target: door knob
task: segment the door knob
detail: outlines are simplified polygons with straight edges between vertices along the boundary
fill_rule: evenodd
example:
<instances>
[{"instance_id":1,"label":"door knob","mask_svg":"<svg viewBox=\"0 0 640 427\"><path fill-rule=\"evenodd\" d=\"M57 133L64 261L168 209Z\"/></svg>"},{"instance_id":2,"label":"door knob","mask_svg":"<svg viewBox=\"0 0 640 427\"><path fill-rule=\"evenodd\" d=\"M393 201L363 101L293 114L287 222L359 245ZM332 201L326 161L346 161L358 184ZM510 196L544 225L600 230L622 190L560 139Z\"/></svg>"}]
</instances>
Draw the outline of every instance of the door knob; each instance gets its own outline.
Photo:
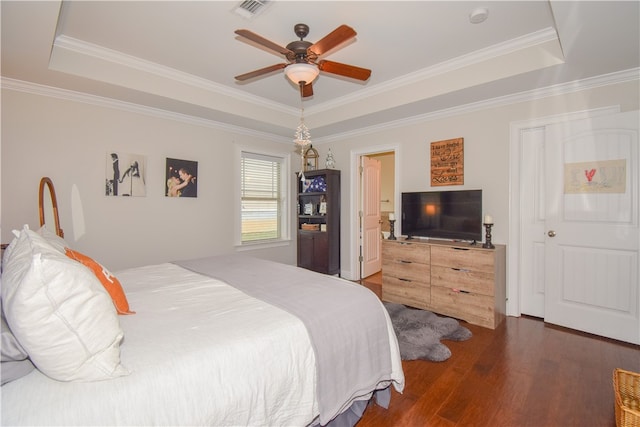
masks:
<instances>
[{"instance_id":1,"label":"door knob","mask_svg":"<svg viewBox=\"0 0 640 427\"><path fill-rule=\"evenodd\" d=\"M549 237L554 237L556 236L556 232L553 230L549 230L551 231L547 231L549 232L547 233Z\"/></svg>"}]
</instances>

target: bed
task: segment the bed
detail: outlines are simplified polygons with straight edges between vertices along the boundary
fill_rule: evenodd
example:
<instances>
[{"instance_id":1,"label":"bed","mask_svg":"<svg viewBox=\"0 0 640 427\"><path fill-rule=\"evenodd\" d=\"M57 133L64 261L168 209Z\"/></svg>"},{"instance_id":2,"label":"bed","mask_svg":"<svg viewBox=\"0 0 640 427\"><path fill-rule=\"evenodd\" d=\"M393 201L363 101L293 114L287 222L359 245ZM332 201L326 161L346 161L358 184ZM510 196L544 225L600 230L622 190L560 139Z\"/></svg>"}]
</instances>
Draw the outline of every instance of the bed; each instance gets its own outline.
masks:
<instances>
[{"instance_id":1,"label":"bed","mask_svg":"<svg viewBox=\"0 0 640 427\"><path fill-rule=\"evenodd\" d=\"M3 383L7 378L5 360L22 367L2 387L1 425L244 425L261 426L354 425L373 396L383 406L388 405L391 387L402 393L404 380L397 342L386 310L374 294L358 284L291 266L236 254L132 268L112 274L90 258L74 258L62 236L43 227L38 230L20 229L4 254L2 281L3 327Z\"/></svg>"}]
</instances>

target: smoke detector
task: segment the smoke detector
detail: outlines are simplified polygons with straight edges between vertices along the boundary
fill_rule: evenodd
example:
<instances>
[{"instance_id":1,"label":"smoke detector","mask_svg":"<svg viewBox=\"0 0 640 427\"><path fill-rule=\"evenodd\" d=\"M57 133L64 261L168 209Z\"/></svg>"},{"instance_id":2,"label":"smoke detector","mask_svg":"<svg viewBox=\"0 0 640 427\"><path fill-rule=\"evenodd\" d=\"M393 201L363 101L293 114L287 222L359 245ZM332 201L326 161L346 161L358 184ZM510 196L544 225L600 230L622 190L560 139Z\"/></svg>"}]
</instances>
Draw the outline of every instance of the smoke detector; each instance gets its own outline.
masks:
<instances>
[{"instance_id":1,"label":"smoke detector","mask_svg":"<svg viewBox=\"0 0 640 427\"><path fill-rule=\"evenodd\" d=\"M489 12L487 8L476 8L470 13L469 17L469 21L473 24L478 24L483 22L488 18L488 14Z\"/></svg>"}]
</instances>

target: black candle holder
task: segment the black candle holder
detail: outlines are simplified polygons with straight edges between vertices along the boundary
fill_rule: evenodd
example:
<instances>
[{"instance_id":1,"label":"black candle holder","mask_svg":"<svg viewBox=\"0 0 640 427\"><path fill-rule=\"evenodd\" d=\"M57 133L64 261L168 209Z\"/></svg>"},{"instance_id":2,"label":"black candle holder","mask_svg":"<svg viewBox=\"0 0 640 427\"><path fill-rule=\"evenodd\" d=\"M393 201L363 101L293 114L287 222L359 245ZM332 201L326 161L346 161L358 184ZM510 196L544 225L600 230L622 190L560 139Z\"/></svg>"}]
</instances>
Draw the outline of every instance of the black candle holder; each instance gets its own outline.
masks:
<instances>
[{"instance_id":1,"label":"black candle holder","mask_svg":"<svg viewBox=\"0 0 640 427\"><path fill-rule=\"evenodd\" d=\"M493 249L496 247L492 244L491 239L492 239L491 230L493 224L485 223L484 225L486 230L485 243L481 246L484 248Z\"/></svg>"},{"instance_id":2,"label":"black candle holder","mask_svg":"<svg viewBox=\"0 0 640 427\"><path fill-rule=\"evenodd\" d=\"M394 225L396 220L389 220L390 226L390 234L388 238L388 240L397 240L397 239L394 234Z\"/></svg>"}]
</instances>

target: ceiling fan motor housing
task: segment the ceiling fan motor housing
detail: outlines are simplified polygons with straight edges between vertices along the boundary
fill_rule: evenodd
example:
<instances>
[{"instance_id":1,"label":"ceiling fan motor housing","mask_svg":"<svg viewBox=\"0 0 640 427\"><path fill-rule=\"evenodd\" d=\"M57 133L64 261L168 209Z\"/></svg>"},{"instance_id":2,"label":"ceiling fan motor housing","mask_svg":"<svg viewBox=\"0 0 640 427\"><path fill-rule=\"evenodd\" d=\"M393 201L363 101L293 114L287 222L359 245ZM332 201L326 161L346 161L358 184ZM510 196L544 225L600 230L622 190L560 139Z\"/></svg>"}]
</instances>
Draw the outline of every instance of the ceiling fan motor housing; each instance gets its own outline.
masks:
<instances>
[{"instance_id":1,"label":"ceiling fan motor housing","mask_svg":"<svg viewBox=\"0 0 640 427\"><path fill-rule=\"evenodd\" d=\"M286 48L290 50L293 54L287 54L287 59L291 61L295 61L297 63L306 63L311 61L309 60L315 60L315 57L310 59L308 48L313 44L310 42L301 40L299 41L294 41L288 44Z\"/></svg>"}]
</instances>

